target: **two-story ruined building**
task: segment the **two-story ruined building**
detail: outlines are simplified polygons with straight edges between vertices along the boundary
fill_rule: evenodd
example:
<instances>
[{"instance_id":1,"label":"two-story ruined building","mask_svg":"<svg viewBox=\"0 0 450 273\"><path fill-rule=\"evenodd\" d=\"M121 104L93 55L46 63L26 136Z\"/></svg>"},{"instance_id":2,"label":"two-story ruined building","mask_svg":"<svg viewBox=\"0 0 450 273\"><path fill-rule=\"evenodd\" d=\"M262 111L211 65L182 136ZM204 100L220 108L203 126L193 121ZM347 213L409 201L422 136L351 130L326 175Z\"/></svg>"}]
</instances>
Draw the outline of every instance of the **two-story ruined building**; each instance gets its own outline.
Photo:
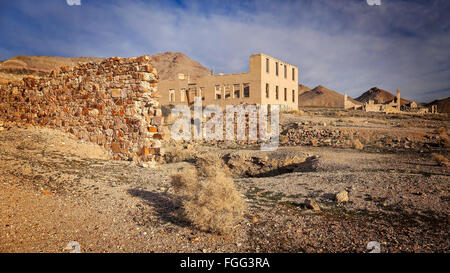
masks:
<instances>
[{"instance_id":1,"label":"two-story ruined building","mask_svg":"<svg viewBox=\"0 0 450 273\"><path fill-rule=\"evenodd\" d=\"M187 75L181 74L175 79L159 81L158 88L161 95L160 101L162 105L177 105L182 104L191 105L194 100L194 96L202 97L203 105L218 105L222 107L227 105L248 104L276 104L280 105L282 110L298 109L298 67L264 54L255 54L250 56L249 72L233 74L225 74L209 75L193 80Z\"/></svg>"}]
</instances>

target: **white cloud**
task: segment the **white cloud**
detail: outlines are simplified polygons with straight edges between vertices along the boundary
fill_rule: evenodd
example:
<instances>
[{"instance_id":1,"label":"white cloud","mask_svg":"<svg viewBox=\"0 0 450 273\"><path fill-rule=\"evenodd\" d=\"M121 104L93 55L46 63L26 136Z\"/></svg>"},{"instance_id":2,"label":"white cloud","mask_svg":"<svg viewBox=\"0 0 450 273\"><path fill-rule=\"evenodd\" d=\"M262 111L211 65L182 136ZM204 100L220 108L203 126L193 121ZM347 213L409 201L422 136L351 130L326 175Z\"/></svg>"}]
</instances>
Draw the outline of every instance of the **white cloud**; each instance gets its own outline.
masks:
<instances>
[{"instance_id":1,"label":"white cloud","mask_svg":"<svg viewBox=\"0 0 450 273\"><path fill-rule=\"evenodd\" d=\"M367 5L364 1L346 1L344 5L339 1L314 1L291 2L257 1L250 9L240 8L216 8L206 11L200 6L191 2L181 9L152 2L135 1L113 2L95 2L69 14L59 13L50 4L32 8L24 4L25 12L40 22L46 29L55 28L47 38L30 30L21 32L9 40L21 40L23 44L32 45L36 52L48 52L65 56L83 55L94 56L133 56L170 51L179 51L217 72L229 73L242 72L248 70L248 58L252 53L263 52L299 66L301 83L314 87L321 84L340 92L346 92L352 96L357 96L375 85L387 90L400 89L404 97L422 101L450 95L448 91L438 93L426 93L431 90L447 90L450 86L450 36L442 34L449 30L449 19L444 15L450 6L446 0L435 0L432 5L400 1L383 1L383 5L375 7ZM51 18L47 23L43 18Z\"/></svg>"}]
</instances>

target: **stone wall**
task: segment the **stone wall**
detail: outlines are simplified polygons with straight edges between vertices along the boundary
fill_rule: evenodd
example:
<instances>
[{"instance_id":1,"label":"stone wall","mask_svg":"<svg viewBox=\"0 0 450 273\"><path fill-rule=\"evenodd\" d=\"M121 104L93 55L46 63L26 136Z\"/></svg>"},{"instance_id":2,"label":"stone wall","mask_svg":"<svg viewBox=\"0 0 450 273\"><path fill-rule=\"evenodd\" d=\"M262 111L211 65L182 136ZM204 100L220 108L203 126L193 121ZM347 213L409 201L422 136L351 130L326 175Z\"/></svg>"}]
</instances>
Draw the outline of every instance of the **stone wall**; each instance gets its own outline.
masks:
<instances>
[{"instance_id":1,"label":"stone wall","mask_svg":"<svg viewBox=\"0 0 450 273\"><path fill-rule=\"evenodd\" d=\"M26 77L19 83L9 83L0 90L0 121L29 125L45 126L69 132L81 139L99 144L107 149L113 159L146 162L160 159L161 151L161 112L156 85L158 78L157 72L151 65L147 56L133 58L123 58L115 57L106 59L100 63L81 63L74 67L61 67L58 71L54 71L47 77L40 78Z\"/></svg>"},{"instance_id":2,"label":"stone wall","mask_svg":"<svg viewBox=\"0 0 450 273\"><path fill-rule=\"evenodd\" d=\"M359 105L353 102L348 99L348 96L345 92L344 97L344 109L354 109L352 110L362 109L363 107L363 105Z\"/></svg>"}]
</instances>

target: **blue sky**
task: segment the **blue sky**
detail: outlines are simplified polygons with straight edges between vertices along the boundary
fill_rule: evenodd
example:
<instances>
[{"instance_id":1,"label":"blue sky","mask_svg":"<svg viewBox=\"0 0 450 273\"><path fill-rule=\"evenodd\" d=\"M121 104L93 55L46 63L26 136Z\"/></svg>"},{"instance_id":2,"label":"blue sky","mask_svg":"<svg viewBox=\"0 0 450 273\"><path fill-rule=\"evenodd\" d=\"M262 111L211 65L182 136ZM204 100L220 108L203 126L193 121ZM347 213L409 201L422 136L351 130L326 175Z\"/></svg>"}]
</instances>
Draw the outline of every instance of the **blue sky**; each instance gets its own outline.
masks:
<instances>
[{"instance_id":1,"label":"blue sky","mask_svg":"<svg viewBox=\"0 0 450 273\"><path fill-rule=\"evenodd\" d=\"M403 97L421 102L450 96L450 8L450 0L419 0L415 1L381 0L381 6L370 6L363 0L247 1L154 1L132 0L117 1L81 0L81 5L68 5L66 0L0 0L0 59L7 59L17 55L80 56L95 56L100 57L117 56L128 57L172 51L182 52L217 73L232 73L248 71L248 59L251 54L261 52L300 66L300 83L313 87L320 84L337 91L356 96L374 86L395 92L397 88L401 90Z\"/></svg>"}]
</instances>

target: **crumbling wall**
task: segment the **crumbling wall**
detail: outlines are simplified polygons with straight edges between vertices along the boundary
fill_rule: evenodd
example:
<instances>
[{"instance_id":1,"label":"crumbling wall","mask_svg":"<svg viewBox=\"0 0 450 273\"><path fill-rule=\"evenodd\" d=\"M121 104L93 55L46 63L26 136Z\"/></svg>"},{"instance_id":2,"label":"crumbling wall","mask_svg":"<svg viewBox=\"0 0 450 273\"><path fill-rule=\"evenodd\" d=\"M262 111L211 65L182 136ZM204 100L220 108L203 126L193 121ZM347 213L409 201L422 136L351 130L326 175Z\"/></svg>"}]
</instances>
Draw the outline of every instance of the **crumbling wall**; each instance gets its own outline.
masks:
<instances>
[{"instance_id":1,"label":"crumbling wall","mask_svg":"<svg viewBox=\"0 0 450 273\"><path fill-rule=\"evenodd\" d=\"M71 133L81 139L102 145L109 151L112 158L118 160L131 160L141 162L158 161L161 153L161 113L156 84L158 80L157 72L151 65L147 56L133 58L123 58L115 57L106 59L100 63L80 63L75 68L63 67L57 71L53 71L50 76L37 79L32 77L26 77L19 83L10 83L0 89L0 120L6 122L55 128Z\"/></svg>"},{"instance_id":2,"label":"crumbling wall","mask_svg":"<svg viewBox=\"0 0 450 273\"><path fill-rule=\"evenodd\" d=\"M354 103L348 99L348 95L346 94L344 94L344 108L345 110L350 109L356 110L358 109L362 109L363 107L364 106L360 105Z\"/></svg>"}]
</instances>

